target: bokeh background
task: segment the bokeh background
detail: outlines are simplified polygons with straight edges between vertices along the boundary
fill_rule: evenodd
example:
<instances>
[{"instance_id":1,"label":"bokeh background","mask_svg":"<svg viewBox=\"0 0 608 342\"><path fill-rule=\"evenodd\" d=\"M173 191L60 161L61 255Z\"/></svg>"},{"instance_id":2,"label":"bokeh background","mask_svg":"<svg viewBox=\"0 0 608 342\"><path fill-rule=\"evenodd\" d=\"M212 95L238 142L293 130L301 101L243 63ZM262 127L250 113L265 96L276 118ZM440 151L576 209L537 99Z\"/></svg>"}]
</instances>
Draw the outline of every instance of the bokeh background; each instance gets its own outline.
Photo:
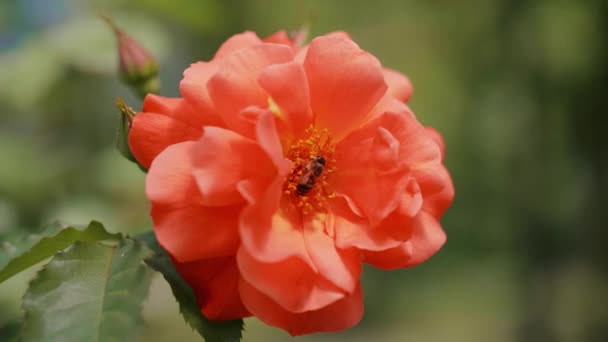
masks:
<instances>
[{"instance_id":1,"label":"bokeh background","mask_svg":"<svg viewBox=\"0 0 608 342\"><path fill-rule=\"evenodd\" d=\"M143 174L114 150L114 140L119 117L113 103L118 95L138 109L140 103L117 79L114 36L95 15L104 12L156 54L161 63L162 94L176 96L181 73L191 62L209 59L225 38L249 28L264 37L281 28L296 29L309 22L313 36L340 29L348 31L361 46L376 55L385 65L409 75L416 89L410 105L424 124L434 126L444 135L447 145L446 162L456 185L456 200L442 221L449 238L444 248L428 262L414 269L384 272L368 267L363 272L366 314L361 324L346 332L292 338L253 319L246 320L245 341L604 341L608 338L608 196L608 2L601 0L575 0L360 1L82 0L0 0L0 235L26 233L56 219L76 224L98 219L112 230L136 233L150 228ZM198 337L182 321L163 277L156 277L145 311L146 324L141 341L196 341ZM0 341L20 315L19 302L33 270L0 285Z\"/></svg>"}]
</instances>

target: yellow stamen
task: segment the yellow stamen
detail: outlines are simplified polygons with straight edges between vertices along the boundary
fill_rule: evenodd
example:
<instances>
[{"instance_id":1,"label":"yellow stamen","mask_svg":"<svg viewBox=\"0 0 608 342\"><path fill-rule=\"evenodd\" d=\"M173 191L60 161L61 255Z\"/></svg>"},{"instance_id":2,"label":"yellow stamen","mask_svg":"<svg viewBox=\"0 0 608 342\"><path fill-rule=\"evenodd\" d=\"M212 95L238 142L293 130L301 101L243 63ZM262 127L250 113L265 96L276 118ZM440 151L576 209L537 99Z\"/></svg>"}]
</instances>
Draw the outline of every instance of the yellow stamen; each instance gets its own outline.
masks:
<instances>
[{"instance_id":1,"label":"yellow stamen","mask_svg":"<svg viewBox=\"0 0 608 342\"><path fill-rule=\"evenodd\" d=\"M333 157L335 151L335 147L329 134L327 129L320 131L311 126L305 130L303 138L293 143L287 150L286 157L291 160L293 165L291 174L287 178L284 188L285 194L291 198L294 205L299 208L303 214L315 212L326 212L328 207L328 200L336 197L336 194L327 192L326 188L329 184L328 178L335 170L336 161ZM312 186L306 186L306 192L298 191L298 186L311 177L310 165L317 157L322 157L325 161L321 175L313 178Z\"/></svg>"}]
</instances>

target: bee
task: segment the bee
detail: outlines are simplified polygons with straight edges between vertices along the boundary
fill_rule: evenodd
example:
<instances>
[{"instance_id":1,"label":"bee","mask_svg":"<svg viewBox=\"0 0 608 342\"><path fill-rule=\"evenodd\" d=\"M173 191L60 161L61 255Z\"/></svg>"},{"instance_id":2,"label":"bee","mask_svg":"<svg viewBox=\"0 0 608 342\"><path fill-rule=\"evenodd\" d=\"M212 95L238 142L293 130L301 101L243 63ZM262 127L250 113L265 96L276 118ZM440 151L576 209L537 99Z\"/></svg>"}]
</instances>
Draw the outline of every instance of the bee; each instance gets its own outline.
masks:
<instances>
[{"instance_id":1,"label":"bee","mask_svg":"<svg viewBox=\"0 0 608 342\"><path fill-rule=\"evenodd\" d=\"M326 162L325 158L321 156L316 157L311 159L303 168L303 172L298 181L296 189L296 194L300 196L304 196L310 192L315 184L316 180L321 176L325 168Z\"/></svg>"}]
</instances>

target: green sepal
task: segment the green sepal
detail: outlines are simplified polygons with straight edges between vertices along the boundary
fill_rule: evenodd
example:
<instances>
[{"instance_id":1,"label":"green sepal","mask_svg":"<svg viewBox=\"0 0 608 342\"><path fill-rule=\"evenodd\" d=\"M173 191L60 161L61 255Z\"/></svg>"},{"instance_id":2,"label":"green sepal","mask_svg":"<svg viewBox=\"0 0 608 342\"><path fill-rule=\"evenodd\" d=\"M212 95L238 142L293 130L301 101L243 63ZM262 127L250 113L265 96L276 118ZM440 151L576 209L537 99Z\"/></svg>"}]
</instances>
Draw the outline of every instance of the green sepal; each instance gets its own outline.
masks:
<instances>
[{"instance_id":1,"label":"green sepal","mask_svg":"<svg viewBox=\"0 0 608 342\"><path fill-rule=\"evenodd\" d=\"M116 105L120 112L119 123L116 138L116 146L121 155L130 161L138 165L138 166L142 171L147 172L147 169L142 166L136 159L132 153L130 148L129 141L129 134L133 120L137 114L133 108L129 107L120 96L117 99Z\"/></svg>"}]
</instances>

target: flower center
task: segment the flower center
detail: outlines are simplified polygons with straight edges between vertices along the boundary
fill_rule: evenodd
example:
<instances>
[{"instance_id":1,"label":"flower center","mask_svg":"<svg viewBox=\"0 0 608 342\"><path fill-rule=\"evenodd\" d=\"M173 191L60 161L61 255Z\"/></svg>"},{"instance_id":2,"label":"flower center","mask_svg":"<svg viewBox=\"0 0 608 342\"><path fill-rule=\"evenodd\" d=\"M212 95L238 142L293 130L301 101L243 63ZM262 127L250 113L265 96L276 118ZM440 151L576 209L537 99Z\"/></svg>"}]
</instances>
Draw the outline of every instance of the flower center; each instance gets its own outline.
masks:
<instances>
[{"instance_id":1,"label":"flower center","mask_svg":"<svg viewBox=\"0 0 608 342\"><path fill-rule=\"evenodd\" d=\"M336 161L333 157L335 151L335 147L327 130L320 131L311 126L305 132L303 137L291 145L287 151L286 157L292 161L292 170L285 183L284 188L284 193L291 198L292 202L305 214L315 211L325 211L328 206L328 199L336 197L335 193L329 193L326 189L327 184L327 179L334 171Z\"/></svg>"}]
</instances>

